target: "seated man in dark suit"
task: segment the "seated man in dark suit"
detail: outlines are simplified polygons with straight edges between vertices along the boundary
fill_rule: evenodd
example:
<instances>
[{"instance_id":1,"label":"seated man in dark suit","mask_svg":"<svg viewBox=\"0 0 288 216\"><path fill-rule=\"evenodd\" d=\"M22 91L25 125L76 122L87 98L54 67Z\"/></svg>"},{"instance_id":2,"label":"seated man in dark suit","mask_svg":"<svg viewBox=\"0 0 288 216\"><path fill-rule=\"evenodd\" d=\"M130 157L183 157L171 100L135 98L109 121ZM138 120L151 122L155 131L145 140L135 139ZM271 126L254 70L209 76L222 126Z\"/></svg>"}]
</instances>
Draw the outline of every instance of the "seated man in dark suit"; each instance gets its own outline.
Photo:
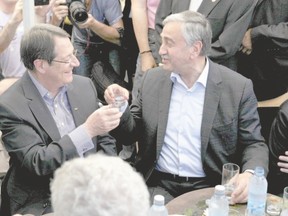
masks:
<instances>
[{"instance_id":1,"label":"seated man in dark suit","mask_svg":"<svg viewBox=\"0 0 288 216\"><path fill-rule=\"evenodd\" d=\"M73 75L72 69L80 65L76 57L74 48L67 33L58 27L47 24L33 26L23 37L21 43L21 58L27 70L23 76L0 97L0 128L4 145L10 156L10 167L2 184L2 199L0 215L12 215L16 213L24 214L28 213L40 215L51 211L49 184L55 170L66 161L76 157L81 157L101 151L111 155L116 155L115 139L106 133L118 125L122 114L119 109L106 106L99 108L96 90L91 80L81 76Z\"/></svg>"},{"instance_id":2,"label":"seated man in dark suit","mask_svg":"<svg viewBox=\"0 0 288 216\"><path fill-rule=\"evenodd\" d=\"M162 58L163 67L152 69L145 73L138 97L132 101L130 108L126 110L121 119L120 126L112 131L116 137L122 139L124 143L131 143L138 139L139 150L135 165L138 170L144 175L152 195L159 193L165 196L167 202L175 197L192 190L214 186L221 183L222 165L228 162L237 163L241 168L241 173L237 181L237 186L232 195L231 203L241 203L247 201L248 189L248 183L252 175L250 171L257 166L263 166L267 175L268 169L268 149L260 132L260 126L257 108L257 101L253 91L252 82L241 75L225 67L210 61L206 54L210 52L212 32L208 20L202 15L196 12L187 11L169 16L164 20L164 27L161 34L162 42L159 52ZM105 96L108 103L112 103L114 99L114 94L117 90L127 97L129 92L114 83L106 89Z\"/></svg>"},{"instance_id":3,"label":"seated man in dark suit","mask_svg":"<svg viewBox=\"0 0 288 216\"><path fill-rule=\"evenodd\" d=\"M282 104L278 113L272 125L269 140L269 146L270 156L269 155L270 162L269 160L270 167L268 177L268 192L275 194L282 194L283 190L288 184L288 100Z\"/></svg>"}]
</instances>

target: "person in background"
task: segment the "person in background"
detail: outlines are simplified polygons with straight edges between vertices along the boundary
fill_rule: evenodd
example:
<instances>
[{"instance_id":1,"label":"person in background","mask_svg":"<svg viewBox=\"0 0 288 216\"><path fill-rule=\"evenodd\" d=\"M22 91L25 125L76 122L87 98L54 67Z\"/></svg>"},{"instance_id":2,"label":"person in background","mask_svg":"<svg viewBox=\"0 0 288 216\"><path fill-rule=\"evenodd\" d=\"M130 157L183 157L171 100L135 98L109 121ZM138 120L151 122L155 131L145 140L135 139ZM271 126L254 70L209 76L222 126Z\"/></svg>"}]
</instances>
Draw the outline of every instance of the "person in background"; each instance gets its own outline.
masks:
<instances>
[{"instance_id":1,"label":"person in background","mask_svg":"<svg viewBox=\"0 0 288 216\"><path fill-rule=\"evenodd\" d=\"M122 139L122 143L129 144L138 141L139 149L135 164L136 169L144 175L152 197L156 194L164 194L166 202L184 193L197 189L211 187L221 183L222 165L229 162L237 163L241 168L241 173L237 181L237 186L232 195L231 203L243 203L247 201L248 189L248 183L256 166L263 166L266 175L268 171L268 148L260 131L261 127L257 110L257 102L251 81L239 74L210 60L207 56L211 48L212 31L208 20L198 12L187 11L170 15L163 21L164 27L161 34L162 42L159 52L162 59L163 66L149 70L144 75L138 98L132 101L130 108L125 111L117 128L110 133L117 139ZM105 98L108 103L113 103L115 92L120 92L127 100L128 96L127 90L114 83L105 90Z\"/></svg>"},{"instance_id":2,"label":"person in background","mask_svg":"<svg viewBox=\"0 0 288 216\"><path fill-rule=\"evenodd\" d=\"M23 7L23 0L0 0L0 73L2 77L0 84L0 95L24 74L25 68L23 64L20 59L20 43L24 30L22 9ZM50 5L44 6L35 6L35 16L36 22L41 23L48 22L49 18L49 11L52 5L54 0L50 0Z\"/></svg>"},{"instance_id":3,"label":"person in background","mask_svg":"<svg viewBox=\"0 0 288 216\"><path fill-rule=\"evenodd\" d=\"M239 54L239 65L238 72L252 80L255 93L258 100L261 101L277 97L287 92L288 88L288 76L287 72L288 68L288 1L284 0L259 0L257 5L249 28L246 32L243 38L241 47L242 55Z\"/></svg>"},{"instance_id":4,"label":"person in background","mask_svg":"<svg viewBox=\"0 0 288 216\"><path fill-rule=\"evenodd\" d=\"M80 66L74 69L74 73L82 76L90 77L93 64L98 60L108 60L118 74L120 74L120 64L119 53L117 52L117 48L113 48L113 46L121 46L124 33L124 28L122 18L122 12L120 2L117 0L91 0L87 1L88 5L85 5L88 12L88 19L83 22L78 22L72 19L73 26L72 33L72 41L74 46L78 51L78 58L80 62ZM53 11L53 24L57 24L60 25L63 20L68 14L68 6L65 0L55 0L55 9Z\"/></svg>"},{"instance_id":5,"label":"person in background","mask_svg":"<svg viewBox=\"0 0 288 216\"><path fill-rule=\"evenodd\" d=\"M21 59L27 70L21 78L5 92L0 96L0 128L4 145L10 156L10 167L2 183L1 204L0 215L24 214L28 213L38 215L51 212L49 184L55 170L66 161L76 157L83 157L101 151L109 155L116 155L115 139L106 133L118 126L122 114L119 109L108 106L99 107L95 86L90 79L82 76L73 75L72 70L80 65L75 50L66 31L58 27L48 24L39 24L31 28L22 38L20 50Z\"/></svg>"},{"instance_id":6,"label":"person in background","mask_svg":"<svg viewBox=\"0 0 288 216\"><path fill-rule=\"evenodd\" d=\"M122 0L123 4L122 3L123 11L123 21L125 28L125 32L123 42L123 47L121 55L121 75L123 79L124 79L127 74L128 88L131 92L133 85L133 79L135 74L137 58L138 56L139 50L132 21L131 8L131 0Z\"/></svg>"},{"instance_id":7,"label":"person in background","mask_svg":"<svg viewBox=\"0 0 288 216\"><path fill-rule=\"evenodd\" d=\"M268 181L268 192L275 194L279 194L283 193L283 189L287 186L288 178L288 120L288 100L281 105L281 106L276 117L275 118L272 124L269 139L269 153L270 151L269 159L269 163L270 167L267 179Z\"/></svg>"},{"instance_id":8,"label":"person in background","mask_svg":"<svg viewBox=\"0 0 288 216\"><path fill-rule=\"evenodd\" d=\"M238 66L236 54L240 47L244 35L250 23L257 0L196 0L198 1L192 0L161 0L156 13L155 25L157 50L159 50L161 43L161 39L160 35L163 28L162 22L168 15L188 10L196 11L204 15L210 22L212 30L212 45L211 50L208 54L209 58L213 61L236 71ZM158 55L158 61L161 62L161 57Z\"/></svg>"},{"instance_id":9,"label":"person in background","mask_svg":"<svg viewBox=\"0 0 288 216\"><path fill-rule=\"evenodd\" d=\"M139 49L139 53L137 62L135 75L133 85L132 94L132 98L137 97L139 88L140 88L143 75L146 71L152 68L157 66L156 60L157 54L158 56L158 51L155 44L155 16L158 5L161 0L131 0L132 5L131 9L132 15L133 26Z\"/></svg>"},{"instance_id":10,"label":"person in background","mask_svg":"<svg viewBox=\"0 0 288 216\"><path fill-rule=\"evenodd\" d=\"M50 185L52 204L54 211L54 216L110 216L114 215L137 216L146 216L150 205L148 189L142 176L133 169L129 164L118 157L109 157L101 154L97 154L84 158L78 158L64 163L60 168L56 170L54 178Z\"/></svg>"}]
</instances>

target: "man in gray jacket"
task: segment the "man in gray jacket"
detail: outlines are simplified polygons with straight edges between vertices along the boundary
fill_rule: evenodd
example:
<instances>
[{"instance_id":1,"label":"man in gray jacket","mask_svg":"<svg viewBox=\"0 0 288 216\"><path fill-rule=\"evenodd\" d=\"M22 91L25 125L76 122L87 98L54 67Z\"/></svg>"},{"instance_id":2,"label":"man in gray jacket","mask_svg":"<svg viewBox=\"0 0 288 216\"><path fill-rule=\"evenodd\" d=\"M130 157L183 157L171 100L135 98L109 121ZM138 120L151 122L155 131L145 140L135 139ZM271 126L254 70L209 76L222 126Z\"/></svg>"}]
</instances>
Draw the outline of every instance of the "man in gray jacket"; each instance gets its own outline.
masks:
<instances>
[{"instance_id":1,"label":"man in gray jacket","mask_svg":"<svg viewBox=\"0 0 288 216\"><path fill-rule=\"evenodd\" d=\"M49 184L55 170L66 161L76 157L81 157L101 151L109 155L116 155L115 139L106 133L118 126L122 113L116 108L104 106L99 109L97 95L94 85L90 79L72 74L73 68L79 66L79 62L76 57L76 53L68 35L63 29L49 24L41 24L30 29L23 37L21 43L21 58L28 71L0 97L0 129L3 133L2 138L5 146L10 156L10 167L2 184L2 194L0 215L12 215L16 213L40 215L51 212Z\"/></svg>"},{"instance_id":2,"label":"man in gray jacket","mask_svg":"<svg viewBox=\"0 0 288 216\"><path fill-rule=\"evenodd\" d=\"M159 193L165 196L167 202L175 197L192 190L214 186L221 183L222 165L229 162L237 163L241 168L241 173L237 180L237 187L233 193L231 203L241 203L247 201L248 183L256 166L263 166L267 175L268 169L268 149L260 132L261 128L257 111L257 101L253 91L252 81L225 67L212 62L207 56L211 47L212 32L208 20L202 15L196 12L186 11L181 13L168 16L164 21L164 27L161 34L162 42L159 53L162 58L163 67L159 67L148 71L144 75L138 98L132 101L130 108L126 110L121 119L120 126L113 130L113 135L128 144L138 139L139 151L135 163L136 168L144 175L152 195ZM120 92L127 97L129 92L114 83L106 89L105 96L108 103L114 102L114 92Z\"/></svg>"}]
</instances>

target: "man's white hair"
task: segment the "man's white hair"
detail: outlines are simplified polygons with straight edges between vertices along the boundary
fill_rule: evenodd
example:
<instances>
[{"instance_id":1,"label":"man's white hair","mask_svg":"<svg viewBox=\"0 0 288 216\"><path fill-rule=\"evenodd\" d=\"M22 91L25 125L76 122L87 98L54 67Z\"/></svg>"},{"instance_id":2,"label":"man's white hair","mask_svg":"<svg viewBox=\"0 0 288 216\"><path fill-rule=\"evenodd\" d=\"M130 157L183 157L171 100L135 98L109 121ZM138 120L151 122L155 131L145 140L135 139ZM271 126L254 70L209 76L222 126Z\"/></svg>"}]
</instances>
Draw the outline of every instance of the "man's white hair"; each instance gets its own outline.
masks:
<instances>
[{"instance_id":1,"label":"man's white hair","mask_svg":"<svg viewBox=\"0 0 288 216\"><path fill-rule=\"evenodd\" d=\"M146 216L149 208L149 195L147 187L144 180L141 175L134 170L129 164L118 157L106 156L100 153L84 158L78 158L64 163L63 166L56 170L54 179L51 183L51 198L55 216Z\"/></svg>"}]
</instances>

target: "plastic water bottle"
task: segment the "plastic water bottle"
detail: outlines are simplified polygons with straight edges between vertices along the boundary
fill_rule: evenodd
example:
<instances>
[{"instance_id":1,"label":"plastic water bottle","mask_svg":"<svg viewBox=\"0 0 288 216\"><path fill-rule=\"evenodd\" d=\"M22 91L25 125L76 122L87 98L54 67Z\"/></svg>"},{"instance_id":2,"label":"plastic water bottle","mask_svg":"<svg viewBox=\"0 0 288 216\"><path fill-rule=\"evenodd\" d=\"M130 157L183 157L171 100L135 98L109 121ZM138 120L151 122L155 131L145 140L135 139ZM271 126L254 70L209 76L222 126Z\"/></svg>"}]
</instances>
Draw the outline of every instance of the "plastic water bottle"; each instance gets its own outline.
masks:
<instances>
[{"instance_id":1,"label":"plastic water bottle","mask_svg":"<svg viewBox=\"0 0 288 216\"><path fill-rule=\"evenodd\" d=\"M225 194L225 187L222 185L219 185L215 186L214 194L209 201L208 215L211 216L228 216L229 212L229 202Z\"/></svg>"},{"instance_id":2,"label":"plastic water bottle","mask_svg":"<svg viewBox=\"0 0 288 216\"><path fill-rule=\"evenodd\" d=\"M148 212L148 216L168 216L168 211L166 207L165 206L165 200L164 196L160 195L155 195L154 197L153 204L149 210Z\"/></svg>"},{"instance_id":3,"label":"plastic water bottle","mask_svg":"<svg viewBox=\"0 0 288 216\"><path fill-rule=\"evenodd\" d=\"M264 175L264 171L263 167L256 167L255 170L254 174L251 178L249 183L248 194L248 201L247 205L246 216L265 216L265 209L267 194L267 185L268 187L267 181Z\"/></svg>"}]
</instances>

